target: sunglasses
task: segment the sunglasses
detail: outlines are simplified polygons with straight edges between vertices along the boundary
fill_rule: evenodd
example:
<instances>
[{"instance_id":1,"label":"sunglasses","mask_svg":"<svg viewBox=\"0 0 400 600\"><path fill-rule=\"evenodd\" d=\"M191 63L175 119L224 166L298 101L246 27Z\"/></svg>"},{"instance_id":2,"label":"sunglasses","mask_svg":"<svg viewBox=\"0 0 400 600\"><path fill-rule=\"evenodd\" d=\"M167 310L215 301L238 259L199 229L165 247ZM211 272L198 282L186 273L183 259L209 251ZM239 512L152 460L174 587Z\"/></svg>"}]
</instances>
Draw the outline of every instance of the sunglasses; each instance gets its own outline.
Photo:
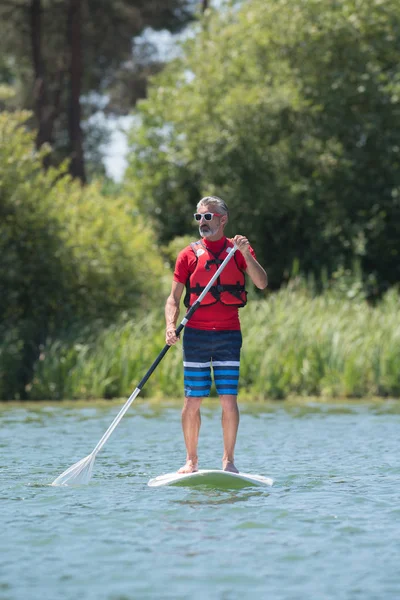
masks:
<instances>
[{"instance_id":1,"label":"sunglasses","mask_svg":"<svg viewBox=\"0 0 400 600\"><path fill-rule=\"evenodd\" d=\"M203 214L199 213L195 213L194 215L194 219L198 222L200 222L204 217L204 220L209 221L211 221L214 216L219 217L220 217L223 215L216 213L207 212Z\"/></svg>"}]
</instances>

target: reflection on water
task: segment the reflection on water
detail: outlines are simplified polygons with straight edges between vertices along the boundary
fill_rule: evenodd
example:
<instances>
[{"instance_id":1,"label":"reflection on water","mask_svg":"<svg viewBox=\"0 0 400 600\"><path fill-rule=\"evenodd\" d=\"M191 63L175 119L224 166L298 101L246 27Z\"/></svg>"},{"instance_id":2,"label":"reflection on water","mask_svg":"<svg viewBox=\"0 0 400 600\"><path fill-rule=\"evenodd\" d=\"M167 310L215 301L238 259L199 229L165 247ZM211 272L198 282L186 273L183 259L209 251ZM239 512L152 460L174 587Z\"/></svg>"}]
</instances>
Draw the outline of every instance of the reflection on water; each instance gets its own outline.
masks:
<instances>
[{"instance_id":1,"label":"reflection on water","mask_svg":"<svg viewBox=\"0 0 400 600\"><path fill-rule=\"evenodd\" d=\"M234 491L222 490L213 490L202 487L198 493L192 492L183 499L172 499L171 501L175 504L192 505L190 506L205 505L210 506L217 505L239 503L246 502L252 498L267 498L270 494L269 492L261 491L252 491L245 489Z\"/></svg>"}]
</instances>

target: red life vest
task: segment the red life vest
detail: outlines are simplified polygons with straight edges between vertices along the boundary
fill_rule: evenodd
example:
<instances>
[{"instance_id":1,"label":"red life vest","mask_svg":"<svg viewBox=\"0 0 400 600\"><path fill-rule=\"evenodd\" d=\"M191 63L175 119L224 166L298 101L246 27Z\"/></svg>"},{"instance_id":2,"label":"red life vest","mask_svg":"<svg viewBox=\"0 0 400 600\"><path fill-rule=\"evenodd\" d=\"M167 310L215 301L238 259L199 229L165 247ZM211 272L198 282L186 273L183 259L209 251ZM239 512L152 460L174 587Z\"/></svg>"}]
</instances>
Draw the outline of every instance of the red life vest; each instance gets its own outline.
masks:
<instances>
[{"instance_id":1,"label":"red life vest","mask_svg":"<svg viewBox=\"0 0 400 600\"><path fill-rule=\"evenodd\" d=\"M192 306L203 291L227 255L227 250L233 247L233 243L227 239L225 244L221 251L216 255L203 244L202 239L189 245L194 252L197 261L196 266L186 285L187 290L184 302L187 307ZM200 306L208 306L220 302L225 305L243 307L247 302L247 293L245 290L245 277L244 273L238 266L236 259L236 254L232 259L228 262L220 275L202 301Z\"/></svg>"}]
</instances>

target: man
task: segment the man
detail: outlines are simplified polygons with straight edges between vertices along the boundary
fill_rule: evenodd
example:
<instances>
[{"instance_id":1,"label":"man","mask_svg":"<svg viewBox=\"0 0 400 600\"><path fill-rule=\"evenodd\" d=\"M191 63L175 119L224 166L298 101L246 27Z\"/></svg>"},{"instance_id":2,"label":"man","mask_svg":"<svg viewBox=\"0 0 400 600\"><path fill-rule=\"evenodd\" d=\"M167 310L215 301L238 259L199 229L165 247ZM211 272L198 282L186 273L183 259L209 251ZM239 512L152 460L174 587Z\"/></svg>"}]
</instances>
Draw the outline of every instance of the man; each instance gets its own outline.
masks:
<instances>
[{"instance_id":1,"label":"man","mask_svg":"<svg viewBox=\"0 0 400 600\"><path fill-rule=\"evenodd\" d=\"M240 356L242 341L238 309L246 304L245 280L244 273L248 274L255 285L260 289L267 287L267 274L258 262L247 238L238 234L230 241L223 233L228 220L228 208L223 200L215 196L209 196L200 200L194 218L199 224L199 231L202 239L190 245L179 253L176 263L171 292L167 300L165 309L166 323L166 343L173 346L178 340L175 334L181 297L186 286L185 306L190 307L201 293L227 255L234 242L238 249L228 263L218 279L185 326L183 341L185 398L182 414L182 425L187 454L185 465L179 469L178 473L190 473L198 470L197 449L201 419L200 408L203 397L209 396L211 384L211 365L222 409L222 421L224 449L221 468L226 471L239 472L234 463L234 452L239 421L239 413L237 402Z\"/></svg>"}]
</instances>

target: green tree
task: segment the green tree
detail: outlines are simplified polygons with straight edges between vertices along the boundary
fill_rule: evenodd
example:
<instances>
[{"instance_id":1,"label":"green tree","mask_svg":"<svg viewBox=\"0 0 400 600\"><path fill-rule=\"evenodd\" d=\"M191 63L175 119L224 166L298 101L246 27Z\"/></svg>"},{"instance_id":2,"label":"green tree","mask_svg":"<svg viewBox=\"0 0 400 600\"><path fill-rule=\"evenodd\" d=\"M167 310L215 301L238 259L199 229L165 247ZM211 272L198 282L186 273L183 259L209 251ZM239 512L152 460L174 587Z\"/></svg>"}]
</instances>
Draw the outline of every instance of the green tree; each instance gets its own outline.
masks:
<instances>
[{"instance_id":1,"label":"green tree","mask_svg":"<svg viewBox=\"0 0 400 600\"><path fill-rule=\"evenodd\" d=\"M99 97L106 99L111 109L126 112L132 107L123 96L133 102L146 93L146 81L148 74L159 70L162 65L150 52L144 53L140 44L134 42L146 28L165 29L174 32L182 28L192 17L196 0L9 0L0 4L0 19L3 31L0 41L0 53L13 60L16 85L19 90L19 106L34 111L33 127L37 129L36 144L39 149L46 142L55 150L44 157L45 165L56 164L65 157L70 157L69 168L71 174L85 181L86 177L85 160L85 138L90 137L93 126L89 120L91 113L99 109Z\"/></svg>"},{"instance_id":2,"label":"green tree","mask_svg":"<svg viewBox=\"0 0 400 600\"><path fill-rule=\"evenodd\" d=\"M268 268L272 287L277 287L289 276L295 261L303 271L319 275L325 267L330 274L340 266L350 267L355 259L360 261L365 274L374 274L382 289L400 279L399 245L400 223L400 71L398 59L400 48L400 4L395 0L363 2L356 0L333 2L329 0L250 0L227 11L209 13L202 30L185 44L183 55L153 80L148 99L139 103L138 118L131 135L131 152L127 183L156 224L159 237L164 241L193 230L190 221L195 203L203 194L216 193L224 197L230 206L236 232L246 233L254 244L260 259Z\"/></svg>"},{"instance_id":3,"label":"green tree","mask_svg":"<svg viewBox=\"0 0 400 600\"><path fill-rule=\"evenodd\" d=\"M122 196L112 197L102 194L99 184L92 184L84 188L66 174L66 166L42 170L43 151L34 152L34 133L27 133L23 126L28 114L2 112L0 116L0 341L0 398L27 397L34 362L47 338L90 323L106 324L114 322L124 311L131 315L137 315L158 299L164 268L153 236L129 198Z\"/></svg>"}]
</instances>

